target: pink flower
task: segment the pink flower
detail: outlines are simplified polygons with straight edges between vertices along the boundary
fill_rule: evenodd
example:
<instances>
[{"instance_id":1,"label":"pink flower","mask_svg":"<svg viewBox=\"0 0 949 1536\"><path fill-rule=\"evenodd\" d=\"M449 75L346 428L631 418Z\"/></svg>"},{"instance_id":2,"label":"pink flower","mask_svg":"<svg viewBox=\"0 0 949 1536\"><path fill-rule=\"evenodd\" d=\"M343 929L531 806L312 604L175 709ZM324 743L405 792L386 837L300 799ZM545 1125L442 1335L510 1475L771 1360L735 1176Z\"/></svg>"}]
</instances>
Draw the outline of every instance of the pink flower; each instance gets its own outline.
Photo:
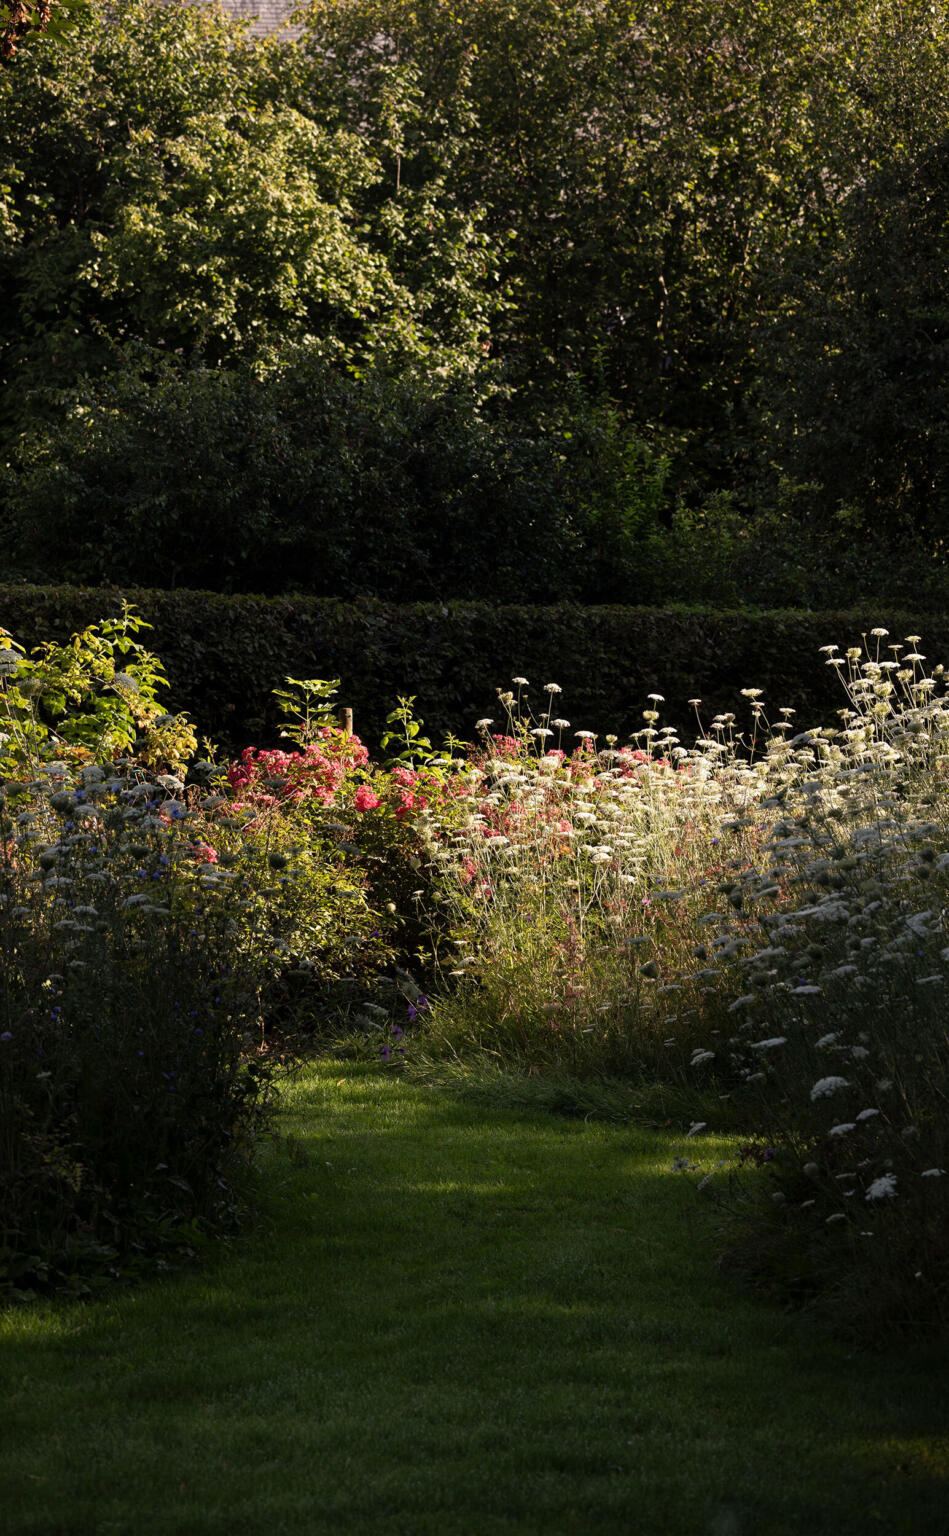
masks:
<instances>
[{"instance_id":1,"label":"pink flower","mask_svg":"<svg viewBox=\"0 0 949 1536\"><path fill-rule=\"evenodd\" d=\"M211 845L203 843L196 843L193 848L193 856L199 863L210 864L218 863L218 856L216 851Z\"/></svg>"},{"instance_id":2,"label":"pink flower","mask_svg":"<svg viewBox=\"0 0 949 1536\"><path fill-rule=\"evenodd\" d=\"M377 808L381 803L380 799L367 785L362 785L357 789L354 799L356 811L363 812Z\"/></svg>"}]
</instances>

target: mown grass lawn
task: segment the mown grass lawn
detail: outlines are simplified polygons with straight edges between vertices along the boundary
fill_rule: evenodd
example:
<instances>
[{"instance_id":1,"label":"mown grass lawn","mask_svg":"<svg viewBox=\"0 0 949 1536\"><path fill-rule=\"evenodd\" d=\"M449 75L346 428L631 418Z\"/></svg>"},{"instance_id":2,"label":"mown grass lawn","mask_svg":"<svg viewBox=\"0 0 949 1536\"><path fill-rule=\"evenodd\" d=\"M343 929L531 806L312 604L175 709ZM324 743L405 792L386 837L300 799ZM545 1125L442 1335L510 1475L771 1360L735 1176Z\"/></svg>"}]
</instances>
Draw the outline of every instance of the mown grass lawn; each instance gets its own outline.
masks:
<instances>
[{"instance_id":1,"label":"mown grass lawn","mask_svg":"<svg viewBox=\"0 0 949 1536\"><path fill-rule=\"evenodd\" d=\"M922 1347L879 1355L854 1354L744 1293L716 1270L704 1206L670 1161L687 1147L668 1135L475 1102L391 1075L322 1063L289 1089L284 1123L299 1151L266 1150L264 1215L236 1247L215 1254L204 1268L85 1304L17 1309L0 1320L0 1529L8 1536L354 1533L364 1536L478 1536L482 1533L640 1533L646 1536L863 1536L867 1532L944 1533L949 1527L946 1353Z\"/></svg>"}]
</instances>

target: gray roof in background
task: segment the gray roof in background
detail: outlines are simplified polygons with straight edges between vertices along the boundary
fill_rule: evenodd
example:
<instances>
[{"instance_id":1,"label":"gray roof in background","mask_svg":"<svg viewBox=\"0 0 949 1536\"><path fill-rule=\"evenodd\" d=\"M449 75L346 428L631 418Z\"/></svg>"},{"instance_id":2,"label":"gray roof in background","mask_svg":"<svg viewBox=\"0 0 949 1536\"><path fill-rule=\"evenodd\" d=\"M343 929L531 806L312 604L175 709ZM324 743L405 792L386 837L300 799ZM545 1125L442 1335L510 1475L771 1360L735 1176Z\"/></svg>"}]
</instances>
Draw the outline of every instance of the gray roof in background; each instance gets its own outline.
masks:
<instances>
[{"instance_id":1,"label":"gray roof in background","mask_svg":"<svg viewBox=\"0 0 949 1536\"><path fill-rule=\"evenodd\" d=\"M263 36L276 30L289 16L296 7L297 0L217 0L222 9L237 18L244 20L254 18L250 31L252 36ZM284 29L284 36L291 37L298 36L300 28L291 28Z\"/></svg>"}]
</instances>

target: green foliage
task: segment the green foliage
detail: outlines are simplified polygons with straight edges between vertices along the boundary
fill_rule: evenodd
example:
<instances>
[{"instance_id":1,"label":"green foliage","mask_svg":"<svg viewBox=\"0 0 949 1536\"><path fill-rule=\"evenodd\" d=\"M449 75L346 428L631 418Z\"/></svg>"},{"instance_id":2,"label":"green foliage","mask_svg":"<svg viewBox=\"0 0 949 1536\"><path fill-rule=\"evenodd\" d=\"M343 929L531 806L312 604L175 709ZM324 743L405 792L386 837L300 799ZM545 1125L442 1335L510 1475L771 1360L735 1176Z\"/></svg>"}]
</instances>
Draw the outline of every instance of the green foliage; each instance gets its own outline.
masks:
<instances>
[{"instance_id":1,"label":"green foliage","mask_svg":"<svg viewBox=\"0 0 949 1536\"><path fill-rule=\"evenodd\" d=\"M345 799L345 780L367 757L357 739L318 723L327 683L289 681L281 702L303 708L304 754L245 754L239 764L196 763L187 789L184 766L197 744L184 716L159 716L154 691L164 680L162 664L133 637L145 624L126 604L122 618L87 627L67 644L45 643L34 663L13 642L0 649L0 931L4 960L0 981L0 1288L84 1287L90 1275L128 1274L154 1249L188 1253L200 1231L219 1230L236 1214L235 1181L270 1103L274 1065L372 987L393 958L363 870L346 853L320 807Z\"/></svg>"},{"instance_id":2,"label":"green foliage","mask_svg":"<svg viewBox=\"0 0 949 1536\"><path fill-rule=\"evenodd\" d=\"M300 43L252 42L243 26L208 8L137 1L116 17L98 0L82 12L70 48L32 48L0 75L0 436L6 470L0 530L23 576L384 596L622 602L705 597L715 566L736 601L816 602L798 570L819 538L824 603L915 592L916 576L888 581L886 539L912 534L914 574L941 563L943 142L949 94L945 7L920 0L808 0L794 8L755 0L670 0L629 8L560 1L317 0L305 9Z\"/></svg>"},{"instance_id":3,"label":"green foliage","mask_svg":"<svg viewBox=\"0 0 949 1536\"><path fill-rule=\"evenodd\" d=\"M76 763L110 757L134 749L145 767L163 765L177 772L198 744L186 716L164 714L156 696L159 688L168 686L161 661L133 637L148 625L126 602L120 619L108 619L87 627L64 644L47 641L34 652L36 659L30 661L8 633L0 628L0 655L0 774L33 778L52 751Z\"/></svg>"},{"instance_id":4,"label":"green foliage","mask_svg":"<svg viewBox=\"0 0 949 1536\"><path fill-rule=\"evenodd\" d=\"M789 476L812 481L811 521L837 527L839 538L858 548L874 540L918 550L945 567L946 473L949 451L946 434L947 274L945 230L949 209L949 143L943 134L914 154L903 147L846 201L837 245L822 254L820 268L801 267L790 290L765 412L771 429L766 447Z\"/></svg>"},{"instance_id":5,"label":"green foliage","mask_svg":"<svg viewBox=\"0 0 949 1536\"><path fill-rule=\"evenodd\" d=\"M481 220L514 300L492 322L493 348L529 392L558 392L573 374L606 387L641 426L659 423L680 443L679 472L691 496L697 484L720 485L748 444L747 393L759 370L760 335L777 302L774 286L794 252L822 249L838 224L841 201L895 145L924 143L947 95L943 8L922 3L762 5L759 0L675 0L647 7L585 6L570 0L462 0L317 1L306 8L304 44L313 65L304 87L321 122L360 130L388 170L376 189L392 202L437 183L449 165L456 193Z\"/></svg>"},{"instance_id":6,"label":"green foliage","mask_svg":"<svg viewBox=\"0 0 949 1536\"><path fill-rule=\"evenodd\" d=\"M83 374L100 372L129 342L176 363L196 352L213 363L256 354L266 343L303 343L357 368L373 357L450 373L477 353L496 290L491 253L428 202L391 220L385 250L373 237L362 206L383 171L359 132L324 125L298 110L293 64L278 46L254 46L242 26L210 7L172 7L139 0L118 15L92 4L70 49L33 50L0 79L0 269L7 298L0 330L0 405L9 425L20 426L39 410L53 414L61 391ZM410 255L424 236L428 276Z\"/></svg>"},{"instance_id":7,"label":"green foliage","mask_svg":"<svg viewBox=\"0 0 949 1536\"><path fill-rule=\"evenodd\" d=\"M273 696L289 718L282 720L281 737L294 741L301 747L313 742L322 728L332 726L335 722L332 698L338 691L340 680L308 679L304 680L286 677L287 688L271 690Z\"/></svg>"},{"instance_id":8,"label":"green foliage","mask_svg":"<svg viewBox=\"0 0 949 1536\"><path fill-rule=\"evenodd\" d=\"M0 60L6 63L14 59L20 47L40 38L57 41L68 38L74 20L73 13L85 6L86 0L3 0L0 10Z\"/></svg>"},{"instance_id":9,"label":"green foliage","mask_svg":"<svg viewBox=\"0 0 949 1536\"><path fill-rule=\"evenodd\" d=\"M596 595L604 559L613 556L612 590L631 584L635 540L653 515L655 470L647 460L625 463L613 492L613 466L641 451L615 428L606 454L596 412L589 409L568 440L558 422L533 426L519 422L501 405L484 407L473 385L439 385L373 368L357 380L307 350L296 350L249 368L118 372L98 388L81 392L52 428L44 425L18 446L19 472L7 477L7 537L20 570L44 580L68 571L71 580L277 592L291 590L326 596L397 595L403 600L493 595L496 601ZM583 556L587 525L597 534L588 559Z\"/></svg>"},{"instance_id":10,"label":"green foliage","mask_svg":"<svg viewBox=\"0 0 949 1536\"><path fill-rule=\"evenodd\" d=\"M413 769L417 763L427 764L435 760L444 761L433 751L430 739L420 734L423 721L415 716L413 708L415 697L399 697L397 707L386 716L387 728L380 740L380 749L386 754L386 763L403 763ZM397 745L403 749L397 752L389 750Z\"/></svg>"}]
</instances>

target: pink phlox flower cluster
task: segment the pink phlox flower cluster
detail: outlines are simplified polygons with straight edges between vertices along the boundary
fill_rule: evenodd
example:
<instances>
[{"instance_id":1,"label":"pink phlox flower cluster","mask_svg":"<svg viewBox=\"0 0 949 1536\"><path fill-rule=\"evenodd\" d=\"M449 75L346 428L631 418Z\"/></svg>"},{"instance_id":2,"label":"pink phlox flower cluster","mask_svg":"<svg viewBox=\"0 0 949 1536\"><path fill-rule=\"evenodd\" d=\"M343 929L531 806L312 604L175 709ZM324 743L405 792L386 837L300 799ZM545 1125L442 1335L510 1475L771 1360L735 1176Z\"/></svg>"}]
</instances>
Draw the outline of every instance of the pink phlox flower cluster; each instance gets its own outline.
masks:
<instances>
[{"instance_id":1,"label":"pink phlox flower cluster","mask_svg":"<svg viewBox=\"0 0 949 1536\"><path fill-rule=\"evenodd\" d=\"M417 771L398 765L391 771L391 778L399 788L394 813L397 820L402 821L413 812L426 808L429 803L428 797L420 792L420 776Z\"/></svg>"},{"instance_id":2,"label":"pink phlox flower cluster","mask_svg":"<svg viewBox=\"0 0 949 1536\"><path fill-rule=\"evenodd\" d=\"M325 805L333 804L348 772L368 763L368 752L359 739L328 727L322 727L317 742L307 744L301 751L289 753L281 750L258 750L248 746L228 768L227 775L231 789L243 793L246 799L259 807L300 803L309 799Z\"/></svg>"}]
</instances>

